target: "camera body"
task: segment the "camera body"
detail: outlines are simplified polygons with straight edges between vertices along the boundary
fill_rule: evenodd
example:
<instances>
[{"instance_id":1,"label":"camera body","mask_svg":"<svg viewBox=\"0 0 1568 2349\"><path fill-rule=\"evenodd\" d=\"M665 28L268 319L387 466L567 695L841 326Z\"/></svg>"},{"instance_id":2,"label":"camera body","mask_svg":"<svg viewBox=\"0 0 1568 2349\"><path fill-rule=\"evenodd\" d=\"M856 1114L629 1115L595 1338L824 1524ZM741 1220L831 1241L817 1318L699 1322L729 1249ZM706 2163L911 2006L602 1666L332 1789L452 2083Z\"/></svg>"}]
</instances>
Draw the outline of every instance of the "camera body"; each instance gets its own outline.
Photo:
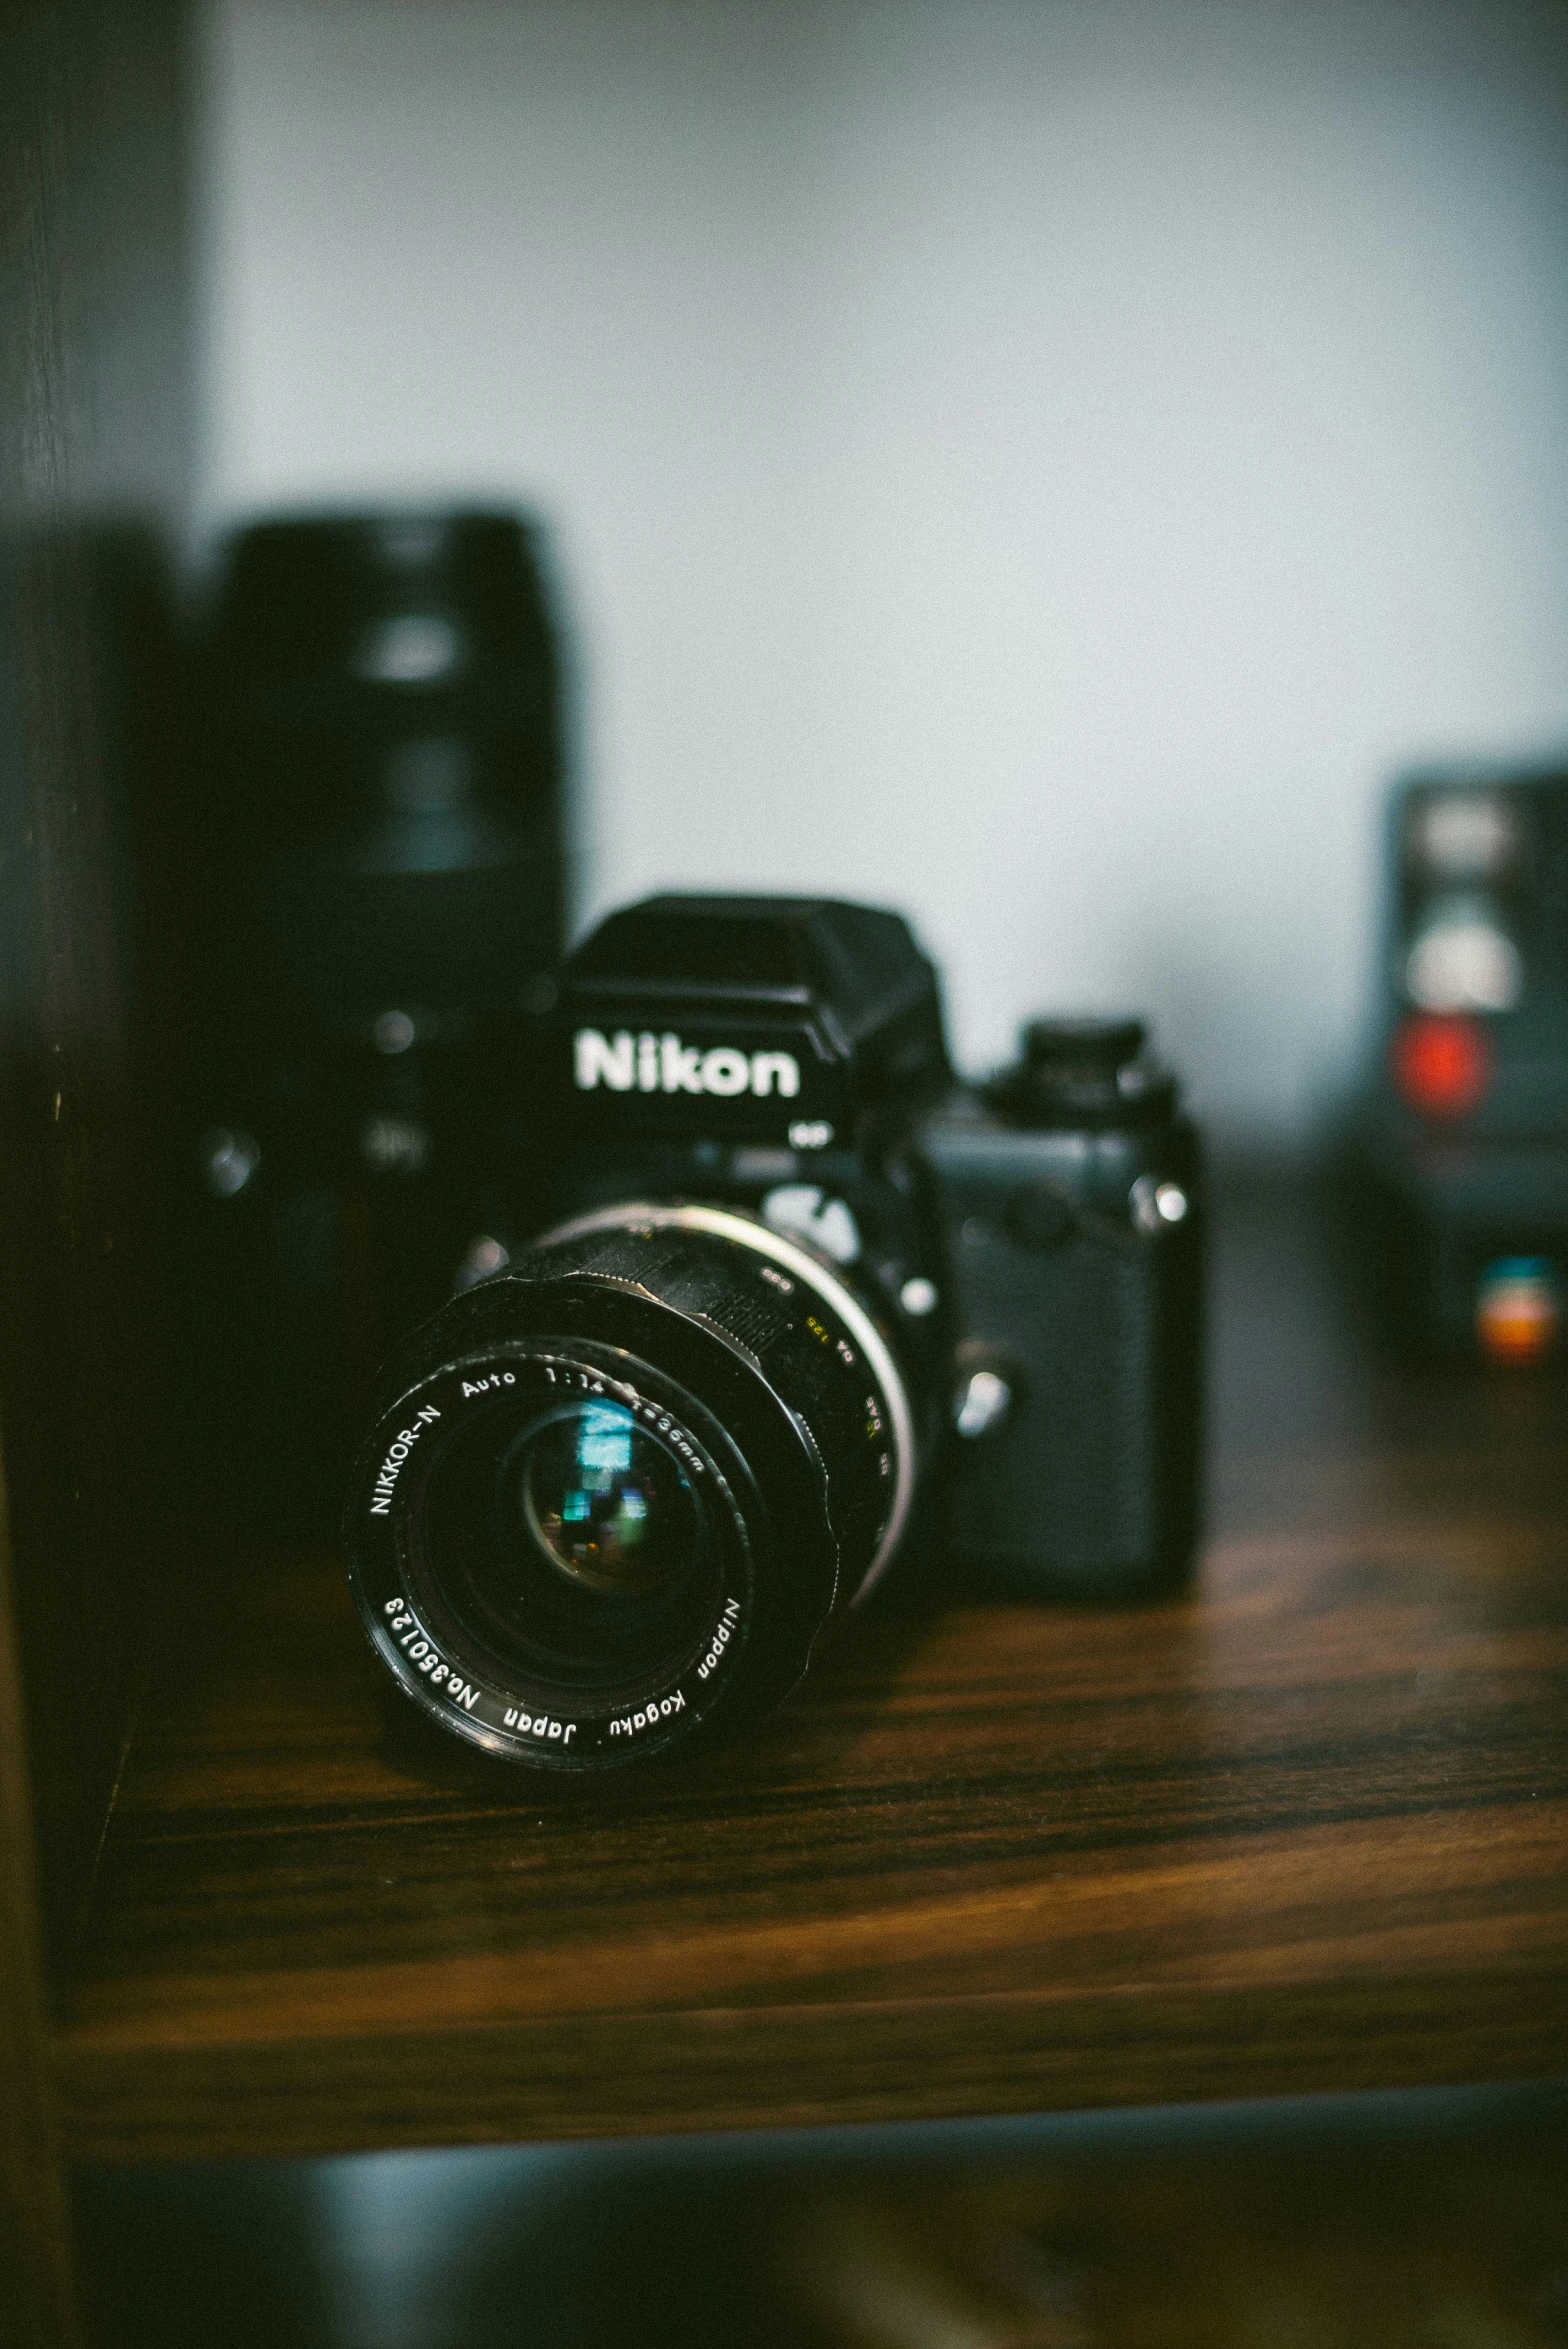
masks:
<instances>
[{"instance_id":1,"label":"camera body","mask_svg":"<svg viewBox=\"0 0 1568 2349\"><path fill-rule=\"evenodd\" d=\"M1355 1138L1377 1278L1403 1337L1417 1349L1527 1365L1561 1353L1568 1288L1568 775L1558 772L1501 773L1476 769L1413 777L1393 794L1387 854L1388 904L1379 1022L1380 1063L1360 1105Z\"/></svg>"},{"instance_id":2,"label":"camera body","mask_svg":"<svg viewBox=\"0 0 1568 2349\"><path fill-rule=\"evenodd\" d=\"M823 1255L890 1335L916 1426L920 1487L899 1547L963 1589L1118 1598L1179 1581L1196 1543L1201 1396L1201 1185L1196 1134L1135 1021L1038 1021L1027 1030L1021 1063L987 1085L958 1085L948 1061L936 972L898 915L828 900L670 895L614 913L566 961L558 1003L537 1044L537 1096L546 1103L552 1225L624 1200L701 1201L747 1214Z\"/></svg>"},{"instance_id":3,"label":"camera body","mask_svg":"<svg viewBox=\"0 0 1568 2349\"><path fill-rule=\"evenodd\" d=\"M350 1579L370 1640L404 1690L447 1729L506 1759L561 1771L609 1769L757 1716L800 1680L818 1635L902 1555L966 1589L1119 1600L1171 1585L1188 1569L1198 1526L1201 1197L1196 1139L1134 1023L1039 1023L1019 1067L987 1087L954 1084L933 968L896 914L823 899L656 897L610 916L566 959L555 1009L536 1023L513 1088L521 1120L510 1140L544 1236L448 1304L398 1349L351 1478L343 1520Z\"/></svg>"}]
</instances>

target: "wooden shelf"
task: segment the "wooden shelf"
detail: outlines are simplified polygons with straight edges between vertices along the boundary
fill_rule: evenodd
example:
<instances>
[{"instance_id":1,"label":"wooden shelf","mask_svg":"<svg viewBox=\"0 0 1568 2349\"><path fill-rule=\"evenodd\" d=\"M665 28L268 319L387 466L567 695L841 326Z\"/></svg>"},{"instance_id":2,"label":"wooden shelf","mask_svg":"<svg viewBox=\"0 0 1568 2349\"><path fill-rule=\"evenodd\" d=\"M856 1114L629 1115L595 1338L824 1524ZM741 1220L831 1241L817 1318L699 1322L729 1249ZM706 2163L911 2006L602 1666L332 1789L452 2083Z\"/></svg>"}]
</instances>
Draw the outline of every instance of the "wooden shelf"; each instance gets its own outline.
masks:
<instances>
[{"instance_id":1,"label":"wooden shelf","mask_svg":"<svg viewBox=\"0 0 1568 2349\"><path fill-rule=\"evenodd\" d=\"M364 1648L334 1561L203 1560L126 1765L54 2047L70 2150L95 2159L247 2154L1009 2112L1547 2076L1568 2067L1568 1400L1561 1384L1383 1373L1339 1318L1308 1205L1294 1192L1234 1199L1220 1225L1213 1533L1192 1598L1136 1611L991 1608L857 1620L794 1703L747 1746L634 1782L586 1786L522 1777L426 1730Z\"/></svg>"}]
</instances>

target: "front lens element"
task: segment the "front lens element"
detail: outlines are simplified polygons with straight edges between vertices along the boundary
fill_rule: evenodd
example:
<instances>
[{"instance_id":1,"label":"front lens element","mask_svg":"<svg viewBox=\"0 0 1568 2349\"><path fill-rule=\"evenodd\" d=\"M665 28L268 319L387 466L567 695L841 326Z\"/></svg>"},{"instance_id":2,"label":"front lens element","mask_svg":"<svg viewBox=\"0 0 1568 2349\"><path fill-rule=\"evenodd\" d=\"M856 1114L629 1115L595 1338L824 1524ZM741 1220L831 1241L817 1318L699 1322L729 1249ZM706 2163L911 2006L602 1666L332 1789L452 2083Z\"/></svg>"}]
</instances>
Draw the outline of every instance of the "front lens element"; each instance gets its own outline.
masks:
<instances>
[{"instance_id":1,"label":"front lens element","mask_svg":"<svg viewBox=\"0 0 1568 2349\"><path fill-rule=\"evenodd\" d=\"M549 1421L529 1439L521 1465L520 1496L526 1529L547 1560L574 1583L607 1596L644 1597L669 1585L691 1561L699 1533L696 1505L687 1478L671 1454L618 1403L591 1402Z\"/></svg>"},{"instance_id":2,"label":"front lens element","mask_svg":"<svg viewBox=\"0 0 1568 2349\"><path fill-rule=\"evenodd\" d=\"M442 1398L438 1433L426 1437L420 1501L406 1547L415 1595L426 1595L432 1625L458 1637L465 1654L534 1687L609 1690L681 1665L719 1604L726 1513L711 1471L684 1464L666 1437L639 1424L633 1410L612 1396L552 1397L543 1368L517 1365L499 1392L482 1379L471 1380L461 1416Z\"/></svg>"}]
</instances>

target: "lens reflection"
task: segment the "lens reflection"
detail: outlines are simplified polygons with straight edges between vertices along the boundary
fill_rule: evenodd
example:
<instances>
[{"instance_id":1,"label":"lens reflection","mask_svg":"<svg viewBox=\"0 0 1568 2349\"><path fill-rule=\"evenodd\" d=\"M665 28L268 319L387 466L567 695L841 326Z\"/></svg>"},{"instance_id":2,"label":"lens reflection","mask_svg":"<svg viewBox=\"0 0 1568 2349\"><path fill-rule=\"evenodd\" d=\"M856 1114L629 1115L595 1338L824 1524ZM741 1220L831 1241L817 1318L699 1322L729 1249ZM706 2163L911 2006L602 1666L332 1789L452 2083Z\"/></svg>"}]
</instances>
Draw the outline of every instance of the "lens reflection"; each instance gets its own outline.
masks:
<instances>
[{"instance_id":1,"label":"lens reflection","mask_svg":"<svg viewBox=\"0 0 1568 2349\"><path fill-rule=\"evenodd\" d=\"M590 1402L548 1421L529 1441L522 1464L521 1500L528 1531L549 1562L572 1581L599 1593L635 1597L657 1592L690 1563L699 1531L696 1504L683 1469L661 1442L641 1428L628 1410L618 1404Z\"/></svg>"}]
</instances>

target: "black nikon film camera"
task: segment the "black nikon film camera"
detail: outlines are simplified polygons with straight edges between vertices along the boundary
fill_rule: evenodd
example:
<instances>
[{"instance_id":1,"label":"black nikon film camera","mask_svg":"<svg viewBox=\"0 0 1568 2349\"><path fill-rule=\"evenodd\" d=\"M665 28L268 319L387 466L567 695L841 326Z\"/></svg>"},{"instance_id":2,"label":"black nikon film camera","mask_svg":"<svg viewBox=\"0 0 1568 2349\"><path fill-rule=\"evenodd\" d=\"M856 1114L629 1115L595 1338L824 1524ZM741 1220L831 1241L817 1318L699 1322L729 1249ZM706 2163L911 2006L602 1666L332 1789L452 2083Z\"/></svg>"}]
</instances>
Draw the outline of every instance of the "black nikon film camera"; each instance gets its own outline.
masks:
<instances>
[{"instance_id":1,"label":"black nikon film camera","mask_svg":"<svg viewBox=\"0 0 1568 2349\"><path fill-rule=\"evenodd\" d=\"M260 1424L291 1464L277 1507L329 1526L340 1504L341 1476L388 1345L449 1295L467 1254L497 1221L497 1171L504 1159L494 1075L552 984L564 942L564 867L555 644L531 533L507 512L438 510L271 520L240 531L228 549L197 660L198 757L190 854L199 1030L183 1127L189 1207L179 1250L191 1291L197 1448L217 1489L256 1493L246 1466Z\"/></svg>"},{"instance_id":2,"label":"black nikon film camera","mask_svg":"<svg viewBox=\"0 0 1568 2349\"><path fill-rule=\"evenodd\" d=\"M1136 1022L1039 1022L1018 1065L986 1087L954 1088L934 971L897 915L839 902L718 896L653 898L607 918L567 960L558 1009L541 1027L528 1080L550 1191L551 1229L503 1273L455 1298L402 1346L353 1474L344 1523L351 1581L373 1644L402 1687L445 1727L498 1755L545 1768L595 1770L638 1760L771 1705L799 1680L820 1630L870 1591L899 1550L926 1549L962 1588L1110 1599L1150 1594L1181 1579L1195 1548L1199 1454L1201 1193L1196 1136Z\"/></svg>"},{"instance_id":3,"label":"black nikon film camera","mask_svg":"<svg viewBox=\"0 0 1568 2349\"><path fill-rule=\"evenodd\" d=\"M1355 1156L1369 1193L1367 1224L1379 1279L1401 1332L1416 1348L1528 1365L1561 1353L1568 1274L1568 774L1470 771L1412 779L1393 798L1388 861L1390 880L1380 1065L1360 1107Z\"/></svg>"}]
</instances>

